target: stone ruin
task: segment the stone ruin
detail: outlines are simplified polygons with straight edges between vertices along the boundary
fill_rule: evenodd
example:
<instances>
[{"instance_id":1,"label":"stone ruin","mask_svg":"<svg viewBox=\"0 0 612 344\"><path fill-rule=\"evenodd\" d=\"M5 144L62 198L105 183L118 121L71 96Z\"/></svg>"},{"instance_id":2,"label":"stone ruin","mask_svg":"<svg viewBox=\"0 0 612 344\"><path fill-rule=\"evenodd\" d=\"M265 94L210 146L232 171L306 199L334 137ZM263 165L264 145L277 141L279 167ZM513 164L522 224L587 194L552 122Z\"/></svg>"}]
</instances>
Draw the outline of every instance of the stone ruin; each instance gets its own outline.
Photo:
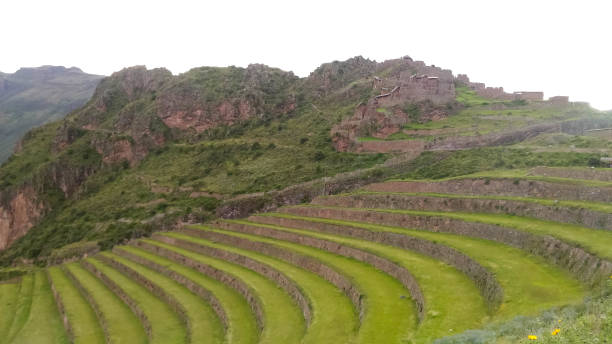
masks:
<instances>
[{"instance_id":1,"label":"stone ruin","mask_svg":"<svg viewBox=\"0 0 612 344\"><path fill-rule=\"evenodd\" d=\"M466 74L458 74L455 80L467 86L476 92L480 97L503 100L515 100L538 101L544 101L544 93L540 91L520 91L512 93L508 93L504 91L503 87L488 87L483 83L475 82L471 82L469 78ZM548 102L555 105L569 104L569 96L555 96L549 98Z\"/></svg>"},{"instance_id":2,"label":"stone ruin","mask_svg":"<svg viewBox=\"0 0 612 344\"><path fill-rule=\"evenodd\" d=\"M358 105L352 117L344 119L341 123L335 126L331 131L332 139L337 150L342 151L353 150L360 151L366 143L358 143L357 138L368 136L383 139L392 134L399 131L403 125L412 121L421 121L440 120L449 116L449 109L456 105L456 96L455 83L463 84L473 90L480 96L484 98L509 101L522 100L533 102L541 102L545 99L543 92L523 91L511 93L506 93L502 87L487 87L484 83L472 82L466 74L459 74L455 77L451 70L438 68L434 65L427 66L423 61L415 61L407 55L399 59L385 61L378 64L375 71L376 75L371 75L365 79L371 80L372 91L378 94L364 103ZM553 105L560 105L569 103L569 98L565 96L556 96L549 99L549 103ZM418 117L411 114L407 105L417 106ZM381 144L372 141L372 145Z\"/></svg>"}]
</instances>

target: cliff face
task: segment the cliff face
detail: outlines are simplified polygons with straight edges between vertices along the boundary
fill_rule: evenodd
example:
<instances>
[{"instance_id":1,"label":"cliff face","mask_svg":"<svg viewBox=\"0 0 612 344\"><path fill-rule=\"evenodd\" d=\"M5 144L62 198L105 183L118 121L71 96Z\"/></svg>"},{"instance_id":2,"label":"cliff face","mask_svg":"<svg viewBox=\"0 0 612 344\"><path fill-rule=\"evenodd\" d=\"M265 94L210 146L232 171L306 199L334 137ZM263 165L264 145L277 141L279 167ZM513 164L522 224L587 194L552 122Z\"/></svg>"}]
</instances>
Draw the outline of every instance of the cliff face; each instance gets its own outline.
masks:
<instances>
[{"instance_id":1,"label":"cliff face","mask_svg":"<svg viewBox=\"0 0 612 344\"><path fill-rule=\"evenodd\" d=\"M38 199L35 191L29 186L18 191L7 201L0 205L0 250L4 249L10 245L16 240L26 234L29 229L38 221L43 214L45 207Z\"/></svg>"}]
</instances>

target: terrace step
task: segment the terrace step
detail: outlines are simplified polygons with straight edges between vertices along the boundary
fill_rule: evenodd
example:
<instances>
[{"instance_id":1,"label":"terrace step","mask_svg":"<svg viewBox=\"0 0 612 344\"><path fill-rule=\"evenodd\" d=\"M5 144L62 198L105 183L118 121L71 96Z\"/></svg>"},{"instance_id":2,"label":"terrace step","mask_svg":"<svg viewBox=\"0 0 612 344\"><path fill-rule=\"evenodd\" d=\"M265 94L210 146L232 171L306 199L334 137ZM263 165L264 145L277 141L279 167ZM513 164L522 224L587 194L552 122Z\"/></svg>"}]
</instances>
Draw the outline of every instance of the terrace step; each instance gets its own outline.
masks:
<instances>
[{"instance_id":1,"label":"terrace step","mask_svg":"<svg viewBox=\"0 0 612 344\"><path fill-rule=\"evenodd\" d=\"M367 228L393 232L418 237L451 247L469 256L494 273L502 287L504 291L504 301L496 318L505 318L518 314L531 314L546 308L576 302L584 295L584 290L577 280L570 277L569 273L549 264L540 257L529 255L522 251L509 246L491 241L451 234L435 233L398 227L380 226L367 226ZM363 219L350 216L356 213L364 214L362 209L339 209L318 207L292 207L281 209L281 211L302 216L318 217L328 219L345 221L349 219L358 227ZM366 210L365 214L370 213L367 217L363 216L369 225L383 225L388 217L388 213L380 212L385 216L374 217L372 213ZM309 211L302 213L295 210L305 208Z\"/></svg>"},{"instance_id":2,"label":"terrace step","mask_svg":"<svg viewBox=\"0 0 612 344\"><path fill-rule=\"evenodd\" d=\"M553 264L561 266L569 271L586 284L596 284L607 278L612 270L612 233L577 226L508 215L413 211L407 210L353 208L312 206L282 208L280 212L298 215L338 219L349 218L364 222L439 232L446 232L493 240L513 246L543 257Z\"/></svg>"},{"instance_id":3,"label":"terrace step","mask_svg":"<svg viewBox=\"0 0 612 344\"><path fill-rule=\"evenodd\" d=\"M55 266L47 269L47 270L56 299L62 301L55 301L61 306L60 311L64 317L65 326L70 337L70 342L75 343L99 343L101 344L106 342L105 335L98 321L96 314L87 301L81 294L76 286L74 286L70 279L62 270L59 266Z\"/></svg>"},{"instance_id":4,"label":"terrace step","mask_svg":"<svg viewBox=\"0 0 612 344\"><path fill-rule=\"evenodd\" d=\"M312 319L302 343L319 343L323 342L344 343L352 342L359 325L359 320L348 298L339 291L336 286L321 277L292 264L265 254L271 250L269 246L260 253L259 245L249 245L247 249L235 247L247 246L240 244L247 240L217 233L211 233L215 234L211 241L198 239L192 243L199 245L235 253L259 261L285 273L289 277L302 289L312 307ZM184 236L177 235L172 237L179 239ZM329 305L335 305L331 309ZM304 256L301 258L309 258Z\"/></svg>"},{"instance_id":5,"label":"terrace step","mask_svg":"<svg viewBox=\"0 0 612 344\"><path fill-rule=\"evenodd\" d=\"M25 324L30 314L32 302L35 278L33 274L27 274L21 277L18 290L18 297L15 302L14 309L14 315L6 333L6 343L11 343L15 337L21 330Z\"/></svg>"},{"instance_id":6,"label":"terrace step","mask_svg":"<svg viewBox=\"0 0 612 344\"><path fill-rule=\"evenodd\" d=\"M583 202L559 201L544 199L492 196L472 196L448 194L420 194L408 193L366 192L339 196L316 198L312 204L325 205L340 205L358 208L379 208L413 210L426 211L471 212L501 214L510 214L538 219L579 225L595 229L600 229L612 231L612 205Z\"/></svg>"},{"instance_id":7,"label":"terrace step","mask_svg":"<svg viewBox=\"0 0 612 344\"><path fill-rule=\"evenodd\" d=\"M261 305L261 314L256 316L261 319L262 329L260 343L299 343L305 331L305 324L298 307L294 303L289 295L269 280L253 271L238 265L204 255L156 240L146 240L145 242L176 253L186 258L192 263L203 264L225 273L226 277L220 280L225 280L230 277L243 282L241 288L248 288L251 294L246 296L250 302L255 302ZM197 267L190 264L189 267Z\"/></svg>"},{"instance_id":8,"label":"terrace step","mask_svg":"<svg viewBox=\"0 0 612 344\"><path fill-rule=\"evenodd\" d=\"M139 318L143 324L151 343L187 343L187 332L177 315L170 306L160 300L147 289L98 258L94 259L89 258L83 261L85 267L96 275L115 293L130 306L130 307Z\"/></svg>"},{"instance_id":9,"label":"terrace step","mask_svg":"<svg viewBox=\"0 0 612 344\"><path fill-rule=\"evenodd\" d=\"M293 280L288 277L282 272L273 267L242 255L208 246L195 245L188 241L177 239L173 236L169 237L162 235L155 235L154 239L202 254L216 258L242 266L259 274L266 277L280 288L285 290L289 296L293 299L296 305L300 308L307 327L309 326L311 319L311 315L312 311L310 307L309 301Z\"/></svg>"},{"instance_id":10,"label":"terrace step","mask_svg":"<svg viewBox=\"0 0 612 344\"><path fill-rule=\"evenodd\" d=\"M243 238L257 242L267 243L302 254L311 256L353 278L353 282L363 293L362 302L365 308L357 338L357 343L373 343L377 342L396 343L408 338L414 334L417 319L413 303L408 300L409 293L399 281L367 264L339 255L322 250L281 240L255 235L216 229L206 229L208 230ZM380 322L381 318L387 321Z\"/></svg>"},{"instance_id":11,"label":"terrace step","mask_svg":"<svg viewBox=\"0 0 612 344\"><path fill-rule=\"evenodd\" d=\"M571 200L608 203L612 202L612 182L597 182L557 178L530 176L520 176L513 178L489 177L459 177L447 180L437 181L391 181L367 185L363 189L367 191L390 192L435 193L444 193L474 195L490 195L543 198L561 200Z\"/></svg>"},{"instance_id":12,"label":"terrace step","mask_svg":"<svg viewBox=\"0 0 612 344\"><path fill-rule=\"evenodd\" d=\"M27 318L22 328L9 342L17 344L23 343L25 344L38 343L44 344L47 343L69 343L69 339L62 323L49 282L48 278L43 270L39 270L33 273L34 277L34 283L33 290L31 295L32 299L31 309Z\"/></svg>"},{"instance_id":13,"label":"terrace step","mask_svg":"<svg viewBox=\"0 0 612 344\"><path fill-rule=\"evenodd\" d=\"M138 259L123 247L115 247L112 255L104 253L104 257L108 257L118 264L110 264L147 288L160 299L167 303L177 314L188 330L188 342L197 343L219 343L223 342L223 327L210 306L204 300L173 280L142 265L137 262Z\"/></svg>"},{"instance_id":14,"label":"terrace step","mask_svg":"<svg viewBox=\"0 0 612 344\"><path fill-rule=\"evenodd\" d=\"M362 238L325 234L318 230L302 230L308 226L288 226L283 221L282 226L277 225L273 226L280 231L290 231L294 233L321 238L364 250L394 261L410 270L414 275L422 289L424 294L428 311L412 340L419 343L428 343L437 338L448 334L449 330L461 331L480 326L489 319L486 303L471 280L466 275L447 265L443 264L439 261L404 249L384 245ZM253 216L252 220L266 226L267 219L274 220L272 216ZM449 295L456 295L461 294L462 298L449 298ZM259 217L264 222L259 222Z\"/></svg>"},{"instance_id":15,"label":"terrace step","mask_svg":"<svg viewBox=\"0 0 612 344\"><path fill-rule=\"evenodd\" d=\"M245 298L237 291L221 282L184 265L156 254L146 249L147 245L141 241L134 241L132 246L128 246L121 248L130 252L133 257L139 257L139 262L164 274L187 287L212 305L220 320L226 328L225 337L228 344L255 344L258 340L259 332L256 320Z\"/></svg>"},{"instance_id":16,"label":"terrace step","mask_svg":"<svg viewBox=\"0 0 612 344\"><path fill-rule=\"evenodd\" d=\"M16 312L17 303L19 294L20 284L19 282L15 282L11 283L0 283L0 309L2 310L0 313L0 339L0 343L4 342L3 340L8 338L8 334Z\"/></svg>"}]
</instances>

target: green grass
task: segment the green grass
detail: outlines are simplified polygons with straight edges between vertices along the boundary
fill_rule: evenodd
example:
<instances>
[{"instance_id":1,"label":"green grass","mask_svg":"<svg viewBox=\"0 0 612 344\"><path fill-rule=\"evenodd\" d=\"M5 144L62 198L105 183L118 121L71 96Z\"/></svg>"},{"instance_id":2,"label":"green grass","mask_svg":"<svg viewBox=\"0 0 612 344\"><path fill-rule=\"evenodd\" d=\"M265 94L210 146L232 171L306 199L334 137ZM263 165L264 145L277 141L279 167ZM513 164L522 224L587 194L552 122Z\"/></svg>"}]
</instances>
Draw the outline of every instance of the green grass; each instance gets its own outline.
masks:
<instances>
[{"instance_id":1,"label":"green grass","mask_svg":"<svg viewBox=\"0 0 612 344\"><path fill-rule=\"evenodd\" d=\"M455 332L481 326L488 319L486 304L471 280L462 273L454 268L434 259L410 251L362 240L344 237L282 227L251 223L279 230L320 238L337 242L367 251L395 262L409 270L418 282L425 297L427 314L425 320L419 326L417 331L412 340L418 343L427 343L450 332ZM462 295L456 299L455 295Z\"/></svg>"},{"instance_id":2,"label":"green grass","mask_svg":"<svg viewBox=\"0 0 612 344\"><path fill-rule=\"evenodd\" d=\"M431 193L427 192L421 193L399 192L360 191L341 195L339 196L361 194L384 195L388 194L397 195L402 195L414 197L432 197L441 198L464 199L476 199L499 200L504 200L525 202L538 204L555 207L558 206L593 210L594 211L606 213L612 213L612 204L599 202L581 201L556 200L543 198L494 195L469 195L459 194L437 193Z\"/></svg>"},{"instance_id":3,"label":"green grass","mask_svg":"<svg viewBox=\"0 0 612 344\"><path fill-rule=\"evenodd\" d=\"M79 291L61 269L57 266L48 269L49 274L57 291L61 298L63 305L74 335L74 343L105 343L105 336L94 311L91 307L86 299L81 295Z\"/></svg>"},{"instance_id":4,"label":"green grass","mask_svg":"<svg viewBox=\"0 0 612 344\"><path fill-rule=\"evenodd\" d=\"M15 307L16 309L19 293L19 283L0 283L0 338L7 338L13 319L15 315ZM4 341L0 340L0 344Z\"/></svg>"},{"instance_id":5,"label":"green grass","mask_svg":"<svg viewBox=\"0 0 612 344\"><path fill-rule=\"evenodd\" d=\"M300 311L288 294L278 287L271 281L253 271L231 263L199 254L170 245L155 241L149 242L162 247L173 250L194 260L204 263L226 272L239 278L252 288L260 299L263 306L264 318L265 326L260 338L260 343L299 343L303 336L305 331L305 323Z\"/></svg>"},{"instance_id":6,"label":"green grass","mask_svg":"<svg viewBox=\"0 0 612 344\"><path fill-rule=\"evenodd\" d=\"M115 343L147 343L147 338L145 332L139 320L126 304L121 300L96 277L77 263L70 263L65 266L75 277L96 302L107 324L108 334L110 342Z\"/></svg>"},{"instance_id":7,"label":"green grass","mask_svg":"<svg viewBox=\"0 0 612 344\"><path fill-rule=\"evenodd\" d=\"M134 262L113 254L112 258L136 271L160 287L167 293L175 298L185 309L190 323L191 341L197 343L219 343L223 342L224 333L222 324L209 304L204 300L173 280L163 275ZM135 249L128 246L123 246L119 249L132 253Z\"/></svg>"},{"instance_id":8,"label":"green grass","mask_svg":"<svg viewBox=\"0 0 612 344\"><path fill-rule=\"evenodd\" d=\"M353 343L355 333L359 325L358 317L349 299L333 285L317 275L283 261L250 251L216 243L205 240L198 240L199 244L217 248L245 256L269 265L284 273L298 285L309 300L312 310L312 321L307 331L302 343Z\"/></svg>"},{"instance_id":9,"label":"green grass","mask_svg":"<svg viewBox=\"0 0 612 344\"><path fill-rule=\"evenodd\" d=\"M198 285L210 291L220 302L228 319L228 326L226 334L227 342L231 344L253 344L257 342L259 336L255 319L247 302L239 293L218 281L185 266L147 251L134 247L130 247L130 252L141 257L151 261L188 278ZM151 241L143 240L152 243Z\"/></svg>"},{"instance_id":10,"label":"green grass","mask_svg":"<svg viewBox=\"0 0 612 344\"><path fill-rule=\"evenodd\" d=\"M418 237L455 248L469 256L494 273L498 281L504 290L504 301L494 319L506 319L510 316L532 314L546 308L577 302L584 296L585 290L581 285L566 272L545 262L542 258L530 255L521 250L491 241L449 234L427 232L396 227L374 225L361 223L336 220L331 220L331 223L356 226L376 231L388 231Z\"/></svg>"},{"instance_id":11,"label":"green grass","mask_svg":"<svg viewBox=\"0 0 612 344\"><path fill-rule=\"evenodd\" d=\"M43 270L34 271L34 285L32 295L32 303L29 315L23 327L14 337L10 342L17 344L22 343L26 344L37 343L51 343L55 344L60 343L68 343L68 338L62 323L61 317L57 308L49 282Z\"/></svg>"},{"instance_id":12,"label":"green grass","mask_svg":"<svg viewBox=\"0 0 612 344\"><path fill-rule=\"evenodd\" d=\"M410 298L400 298L410 294L398 281L366 264L352 259L309 247L278 240L251 235L219 230L213 230L217 232L244 238L255 241L268 243L319 259L323 263L347 275L365 296L364 304L366 311L362 318L362 322L357 338L357 343L398 343L412 335L415 331L417 321L415 308ZM198 227L204 229L207 227Z\"/></svg>"},{"instance_id":13,"label":"green grass","mask_svg":"<svg viewBox=\"0 0 612 344\"><path fill-rule=\"evenodd\" d=\"M26 274L21 278L17 298L13 310L13 315L11 323L5 338L7 338L6 342L10 343L21 330L26 322L30 314L32 303L32 298L35 280L33 274Z\"/></svg>"},{"instance_id":14,"label":"green grass","mask_svg":"<svg viewBox=\"0 0 612 344\"><path fill-rule=\"evenodd\" d=\"M143 311L149 321L152 330L150 343L185 343L187 334L185 328L177 316L169 306L160 300L146 289L137 283L116 270L96 259L86 259L105 274L119 286L123 289L125 293L133 299Z\"/></svg>"},{"instance_id":15,"label":"green grass","mask_svg":"<svg viewBox=\"0 0 612 344\"><path fill-rule=\"evenodd\" d=\"M386 212L412 215L419 216L433 216L446 217L471 222L475 222L484 223L508 227L536 234L550 235L581 247L603 258L612 259L612 232L604 230L600 230L583 227L575 225L542 220L532 218L501 214L475 213L451 212L442 212L388 209L381 209L367 208L368 211Z\"/></svg>"}]
</instances>

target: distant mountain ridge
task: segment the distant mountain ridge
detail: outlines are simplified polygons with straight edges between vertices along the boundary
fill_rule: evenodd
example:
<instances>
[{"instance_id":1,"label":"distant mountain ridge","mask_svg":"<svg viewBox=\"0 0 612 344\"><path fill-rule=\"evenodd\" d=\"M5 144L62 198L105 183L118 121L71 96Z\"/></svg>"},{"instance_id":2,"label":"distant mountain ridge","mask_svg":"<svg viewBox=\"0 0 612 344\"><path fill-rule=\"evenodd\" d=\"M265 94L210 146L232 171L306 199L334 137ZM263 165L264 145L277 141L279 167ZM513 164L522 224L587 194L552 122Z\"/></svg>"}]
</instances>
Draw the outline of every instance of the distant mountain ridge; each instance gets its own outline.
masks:
<instances>
[{"instance_id":1,"label":"distant mountain ridge","mask_svg":"<svg viewBox=\"0 0 612 344\"><path fill-rule=\"evenodd\" d=\"M61 118L69 112L82 106L92 95L96 86L103 76L88 74L75 67L68 68L60 66L42 66L34 68L22 68L12 74L0 73L0 162L4 161L12 154L15 143L30 129Z\"/></svg>"}]
</instances>

